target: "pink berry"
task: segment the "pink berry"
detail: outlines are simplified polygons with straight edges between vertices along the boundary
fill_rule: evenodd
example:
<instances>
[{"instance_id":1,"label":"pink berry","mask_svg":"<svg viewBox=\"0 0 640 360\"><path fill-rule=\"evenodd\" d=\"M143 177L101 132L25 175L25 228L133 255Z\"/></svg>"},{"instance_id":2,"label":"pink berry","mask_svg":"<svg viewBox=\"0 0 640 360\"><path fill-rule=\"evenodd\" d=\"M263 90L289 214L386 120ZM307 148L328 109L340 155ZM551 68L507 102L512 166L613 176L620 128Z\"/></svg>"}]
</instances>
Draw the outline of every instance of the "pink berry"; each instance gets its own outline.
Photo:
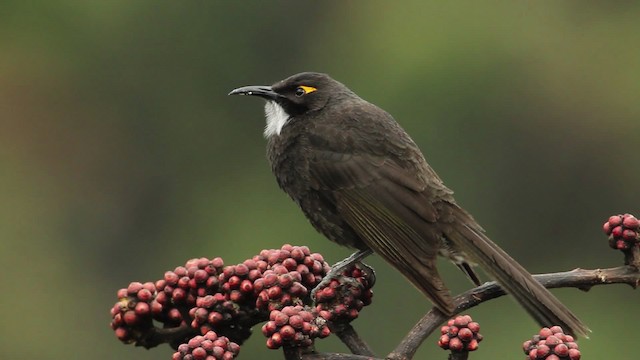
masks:
<instances>
[{"instance_id":1,"label":"pink berry","mask_svg":"<svg viewBox=\"0 0 640 360\"><path fill-rule=\"evenodd\" d=\"M625 229L622 234L622 238L625 240L629 241L633 240L637 238L637 234L636 231L627 229Z\"/></svg>"},{"instance_id":2,"label":"pink berry","mask_svg":"<svg viewBox=\"0 0 640 360\"><path fill-rule=\"evenodd\" d=\"M611 234L614 238L618 238L622 236L623 230L622 226L618 226L614 227Z\"/></svg>"},{"instance_id":3,"label":"pink berry","mask_svg":"<svg viewBox=\"0 0 640 360\"><path fill-rule=\"evenodd\" d=\"M449 344L449 348L453 351L459 352L460 351L464 349L464 345L460 339L456 337L452 337L454 338L451 338Z\"/></svg>"},{"instance_id":4,"label":"pink berry","mask_svg":"<svg viewBox=\"0 0 640 360\"><path fill-rule=\"evenodd\" d=\"M640 225L640 223L638 219L632 215L628 214L627 213L624 217L623 224L625 227L633 230L637 230Z\"/></svg>"},{"instance_id":5,"label":"pink berry","mask_svg":"<svg viewBox=\"0 0 640 360\"><path fill-rule=\"evenodd\" d=\"M622 224L623 220L622 216L618 215L614 215L616 216L611 216L608 220L612 227L614 227L618 226Z\"/></svg>"},{"instance_id":6,"label":"pink berry","mask_svg":"<svg viewBox=\"0 0 640 360\"><path fill-rule=\"evenodd\" d=\"M473 333L470 329L466 328L462 328L458 333L458 337L463 341L465 342L470 341L473 337Z\"/></svg>"}]
</instances>

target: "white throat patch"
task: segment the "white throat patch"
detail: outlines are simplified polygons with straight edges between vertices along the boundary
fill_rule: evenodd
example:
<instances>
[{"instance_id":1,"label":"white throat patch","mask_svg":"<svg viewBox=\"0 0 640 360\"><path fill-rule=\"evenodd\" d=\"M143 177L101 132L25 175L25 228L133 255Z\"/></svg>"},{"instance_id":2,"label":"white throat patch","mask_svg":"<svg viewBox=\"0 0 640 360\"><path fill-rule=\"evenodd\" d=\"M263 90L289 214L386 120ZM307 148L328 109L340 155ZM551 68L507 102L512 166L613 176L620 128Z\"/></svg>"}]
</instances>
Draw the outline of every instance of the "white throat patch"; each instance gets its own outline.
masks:
<instances>
[{"instance_id":1,"label":"white throat patch","mask_svg":"<svg viewBox=\"0 0 640 360\"><path fill-rule=\"evenodd\" d=\"M282 129L289 119L289 115L285 111L279 104L274 101L267 101L265 106L266 126L264 132L264 136L268 138L281 133Z\"/></svg>"}]
</instances>

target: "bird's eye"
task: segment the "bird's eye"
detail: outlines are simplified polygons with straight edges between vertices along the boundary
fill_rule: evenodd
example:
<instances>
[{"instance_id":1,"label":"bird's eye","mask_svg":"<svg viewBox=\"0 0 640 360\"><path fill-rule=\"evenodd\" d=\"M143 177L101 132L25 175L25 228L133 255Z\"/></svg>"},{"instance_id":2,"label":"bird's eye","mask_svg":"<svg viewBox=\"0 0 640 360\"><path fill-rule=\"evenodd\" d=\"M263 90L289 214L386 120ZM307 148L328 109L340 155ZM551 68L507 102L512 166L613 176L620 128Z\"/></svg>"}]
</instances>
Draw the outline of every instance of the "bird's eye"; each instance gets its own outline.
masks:
<instances>
[{"instance_id":1,"label":"bird's eye","mask_svg":"<svg viewBox=\"0 0 640 360\"><path fill-rule=\"evenodd\" d=\"M297 97L301 97L312 92L317 91L317 88L316 87L301 85L302 86L298 86L295 91L295 96Z\"/></svg>"}]
</instances>

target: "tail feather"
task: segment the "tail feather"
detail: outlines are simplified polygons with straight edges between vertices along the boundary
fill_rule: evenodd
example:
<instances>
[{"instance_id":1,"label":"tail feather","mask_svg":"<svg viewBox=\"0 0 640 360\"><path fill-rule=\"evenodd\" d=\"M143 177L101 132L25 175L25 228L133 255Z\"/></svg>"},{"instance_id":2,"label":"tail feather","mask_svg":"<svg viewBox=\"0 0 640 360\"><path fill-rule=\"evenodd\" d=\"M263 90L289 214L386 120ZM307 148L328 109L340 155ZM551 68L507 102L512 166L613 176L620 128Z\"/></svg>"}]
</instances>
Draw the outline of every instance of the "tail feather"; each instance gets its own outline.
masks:
<instances>
[{"instance_id":1,"label":"tail feather","mask_svg":"<svg viewBox=\"0 0 640 360\"><path fill-rule=\"evenodd\" d=\"M542 285L533 278L531 274L480 231L474 230L470 226L458 223L446 235L448 239L474 261L481 265L483 269L497 281L504 290L512 295L541 326L548 326L559 325L566 331L576 335L587 336L590 331L573 313Z\"/></svg>"}]
</instances>

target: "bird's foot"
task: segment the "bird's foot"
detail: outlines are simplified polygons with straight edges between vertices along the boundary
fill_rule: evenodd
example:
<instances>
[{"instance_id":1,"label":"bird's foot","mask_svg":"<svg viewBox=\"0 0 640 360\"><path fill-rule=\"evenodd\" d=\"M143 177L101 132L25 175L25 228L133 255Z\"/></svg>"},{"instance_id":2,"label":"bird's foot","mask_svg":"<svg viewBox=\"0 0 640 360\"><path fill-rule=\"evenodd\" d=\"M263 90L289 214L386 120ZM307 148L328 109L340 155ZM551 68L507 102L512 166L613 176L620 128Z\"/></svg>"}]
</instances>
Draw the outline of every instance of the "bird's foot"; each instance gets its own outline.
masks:
<instances>
[{"instance_id":1,"label":"bird's foot","mask_svg":"<svg viewBox=\"0 0 640 360\"><path fill-rule=\"evenodd\" d=\"M359 262L374 252L370 249L365 250L360 250L354 253L348 257L338 262L332 266L330 271L326 274L322 280L311 292L311 298L315 300L317 291L325 287L330 283L332 279L339 277L344 270L351 265Z\"/></svg>"}]
</instances>

